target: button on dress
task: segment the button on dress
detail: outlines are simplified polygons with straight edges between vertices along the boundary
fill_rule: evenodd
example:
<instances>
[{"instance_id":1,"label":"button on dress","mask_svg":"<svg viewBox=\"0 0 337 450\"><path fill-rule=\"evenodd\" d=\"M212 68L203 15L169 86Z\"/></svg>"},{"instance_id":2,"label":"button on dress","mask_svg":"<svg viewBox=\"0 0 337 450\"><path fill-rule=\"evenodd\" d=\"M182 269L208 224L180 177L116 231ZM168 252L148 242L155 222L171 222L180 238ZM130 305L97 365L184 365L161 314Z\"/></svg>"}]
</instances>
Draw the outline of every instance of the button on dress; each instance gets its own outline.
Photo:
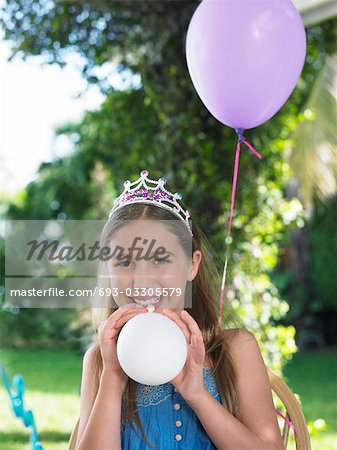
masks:
<instances>
[{"instance_id":1,"label":"button on dress","mask_svg":"<svg viewBox=\"0 0 337 450\"><path fill-rule=\"evenodd\" d=\"M136 398L139 416L146 434L154 450L216 450L216 448L208 436L197 416L194 411L170 382L164 384L153 386L136 383ZM140 429L134 421L134 425L140 435L140 439L128 423L126 427L121 429L121 444L123 450L150 450L151 448L144 440ZM215 380L211 372L213 369L204 367L203 371L204 385L212 396L220 403L222 403ZM124 401L122 406L124 410Z\"/></svg>"}]
</instances>

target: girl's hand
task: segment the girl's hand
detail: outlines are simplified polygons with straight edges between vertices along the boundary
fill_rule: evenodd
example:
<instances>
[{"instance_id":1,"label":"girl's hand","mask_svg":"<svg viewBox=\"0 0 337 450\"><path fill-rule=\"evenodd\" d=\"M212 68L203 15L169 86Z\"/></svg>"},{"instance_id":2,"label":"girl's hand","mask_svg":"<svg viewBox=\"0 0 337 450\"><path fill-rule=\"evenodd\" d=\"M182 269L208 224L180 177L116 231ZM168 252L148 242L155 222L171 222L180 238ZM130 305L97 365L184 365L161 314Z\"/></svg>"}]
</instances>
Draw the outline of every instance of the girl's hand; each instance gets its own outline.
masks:
<instances>
[{"instance_id":1,"label":"girl's hand","mask_svg":"<svg viewBox=\"0 0 337 450\"><path fill-rule=\"evenodd\" d=\"M113 373L120 384L122 391L124 392L127 383L128 377L121 367L117 357L116 345L116 341L121 329L125 324L129 320L140 313L149 311L146 308L134 303L130 303L121 306L109 316L109 318L101 323L98 330L98 337L103 363L103 369Z\"/></svg>"},{"instance_id":2,"label":"girl's hand","mask_svg":"<svg viewBox=\"0 0 337 450\"><path fill-rule=\"evenodd\" d=\"M203 379L203 367L205 359L205 348L201 331L196 322L185 310L182 311L180 316L171 310L167 309L163 309L163 315L173 320L182 330L186 338L188 346L188 351L186 363L181 371L171 382L187 402L194 399L206 390Z\"/></svg>"}]
</instances>

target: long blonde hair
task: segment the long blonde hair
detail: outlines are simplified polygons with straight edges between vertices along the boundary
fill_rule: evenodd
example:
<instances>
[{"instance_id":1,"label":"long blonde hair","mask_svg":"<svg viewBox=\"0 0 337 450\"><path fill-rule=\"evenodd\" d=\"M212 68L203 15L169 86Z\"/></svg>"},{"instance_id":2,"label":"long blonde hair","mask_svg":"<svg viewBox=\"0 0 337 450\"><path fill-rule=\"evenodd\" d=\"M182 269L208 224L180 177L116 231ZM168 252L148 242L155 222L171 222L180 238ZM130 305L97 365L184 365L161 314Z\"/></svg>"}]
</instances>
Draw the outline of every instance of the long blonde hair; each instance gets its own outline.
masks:
<instances>
[{"instance_id":1,"label":"long blonde hair","mask_svg":"<svg viewBox=\"0 0 337 450\"><path fill-rule=\"evenodd\" d=\"M192 255L195 250L200 250L202 255L197 274L193 280L188 282L192 292L192 308L188 311L195 320L202 332L205 345L206 356L209 361L219 392L223 406L238 419L240 414L238 400L235 388L235 373L229 350L228 342L224 338L223 330L230 328L242 328L243 324L233 311L228 302L224 302L222 323L218 326L217 316L219 304L218 300L220 291L220 264L215 254L213 253L206 237L193 218L193 224L189 223L193 229L192 246ZM134 220L165 220L165 223L177 237L188 258L191 258L190 249L191 237L186 227L181 220L177 220L175 215L169 211L159 207L142 203L137 203L130 205L126 205L118 209L106 223L102 231L100 242L101 248L108 245L114 233L123 226L123 221ZM93 399L97 394L103 365L100 350L97 331L101 322L109 317L117 308L110 307L113 300L109 295L106 299L106 308L93 308L93 318L95 349L93 370L94 374L93 388L94 392ZM123 397L122 420L122 428L128 423L136 433L140 437L133 424L134 420L141 430L146 441L151 447L140 420L136 399L136 382L129 377ZM98 274L104 276L98 276L98 287L108 287L110 282L106 273L106 264L100 262Z\"/></svg>"}]
</instances>

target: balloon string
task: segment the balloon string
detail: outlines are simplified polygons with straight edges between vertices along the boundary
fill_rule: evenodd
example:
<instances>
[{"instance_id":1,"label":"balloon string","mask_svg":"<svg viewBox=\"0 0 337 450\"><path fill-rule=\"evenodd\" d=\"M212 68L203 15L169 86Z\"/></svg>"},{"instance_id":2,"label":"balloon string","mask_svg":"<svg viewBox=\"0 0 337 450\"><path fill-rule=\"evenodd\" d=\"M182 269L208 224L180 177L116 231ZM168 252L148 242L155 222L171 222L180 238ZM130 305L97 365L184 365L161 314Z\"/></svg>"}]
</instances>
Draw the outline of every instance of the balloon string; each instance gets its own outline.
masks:
<instances>
[{"instance_id":1,"label":"balloon string","mask_svg":"<svg viewBox=\"0 0 337 450\"><path fill-rule=\"evenodd\" d=\"M286 417L275 408L274 408L277 414L285 420L288 424L294 431L295 434L298 435L298 433L296 429L292 423L291 423L287 417Z\"/></svg>"},{"instance_id":2,"label":"balloon string","mask_svg":"<svg viewBox=\"0 0 337 450\"><path fill-rule=\"evenodd\" d=\"M233 180L232 187L231 204L229 221L228 232L226 240L226 255L221 288L220 307L218 322L220 324L223 302L226 277L228 261L229 250L229 246L231 241L231 233L233 213L234 209L237 180L239 164L239 159L241 147L240 144L241 142L245 144L259 159L262 159L262 155L258 153L254 147L244 139L241 130L237 130L238 140L235 159ZM296 435L298 434L296 429L292 423L281 412L274 408L277 414L284 419L293 430Z\"/></svg>"},{"instance_id":3,"label":"balloon string","mask_svg":"<svg viewBox=\"0 0 337 450\"><path fill-rule=\"evenodd\" d=\"M237 143L235 159L233 180L232 185L231 204L229 220L228 232L226 240L226 251L224 268L221 287L219 312L218 319L218 326L221 320L224 296L226 277L228 261L229 251L229 247L231 240L231 232L233 215L237 182L238 171L239 167L239 159L241 147L241 142L247 146L260 160L262 157L251 144L248 143L243 136L242 130L236 130L238 135L238 143Z\"/></svg>"}]
</instances>

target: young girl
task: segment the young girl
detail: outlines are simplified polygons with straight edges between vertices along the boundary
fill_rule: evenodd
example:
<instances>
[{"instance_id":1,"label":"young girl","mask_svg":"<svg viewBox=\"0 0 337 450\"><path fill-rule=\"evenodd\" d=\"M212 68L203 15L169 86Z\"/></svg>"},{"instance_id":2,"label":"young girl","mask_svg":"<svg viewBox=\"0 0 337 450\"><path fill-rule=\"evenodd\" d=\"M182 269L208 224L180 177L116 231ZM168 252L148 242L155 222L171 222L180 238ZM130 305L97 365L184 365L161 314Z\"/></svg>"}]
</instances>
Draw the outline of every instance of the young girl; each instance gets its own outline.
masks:
<instances>
[{"instance_id":1,"label":"young girl","mask_svg":"<svg viewBox=\"0 0 337 450\"><path fill-rule=\"evenodd\" d=\"M112 258L100 262L98 287L104 289L107 308L97 308L102 313L100 319L94 307L96 341L84 354L81 389L80 416L76 450L142 450L146 449L167 450L175 449L198 450L284 450L275 412L267 371L257 342L253 334L242 327L234 329L233 324L241 325L227 304L224 308L223 325L219 325L217 317L220 276L217 261L211 256L207 240L194 220L193 224L179 193L173 194L164 187L166 180L161 177L158 181L147 179L148 171L142 171L139 179L134 182L126 181L124 191L116 200L101 235L101 247L130 248L135 235L147 242L154 238L158 249L161 245L168 253L164 256L140 259L129 254L123 260ZM187 360L181 372L170 382L154 386L140 384L127 376L120 366L116 351L116 341L124 324L136 315L153 313L143 306L144 300L155 305L155 312L165 315L179 326L185 335L188 346ZM181 295L168 296L159 292L156 298L145 293L151 289L180 288ZM190 298L189 313L184 309Z\"/></svg>"}]
</instances>

